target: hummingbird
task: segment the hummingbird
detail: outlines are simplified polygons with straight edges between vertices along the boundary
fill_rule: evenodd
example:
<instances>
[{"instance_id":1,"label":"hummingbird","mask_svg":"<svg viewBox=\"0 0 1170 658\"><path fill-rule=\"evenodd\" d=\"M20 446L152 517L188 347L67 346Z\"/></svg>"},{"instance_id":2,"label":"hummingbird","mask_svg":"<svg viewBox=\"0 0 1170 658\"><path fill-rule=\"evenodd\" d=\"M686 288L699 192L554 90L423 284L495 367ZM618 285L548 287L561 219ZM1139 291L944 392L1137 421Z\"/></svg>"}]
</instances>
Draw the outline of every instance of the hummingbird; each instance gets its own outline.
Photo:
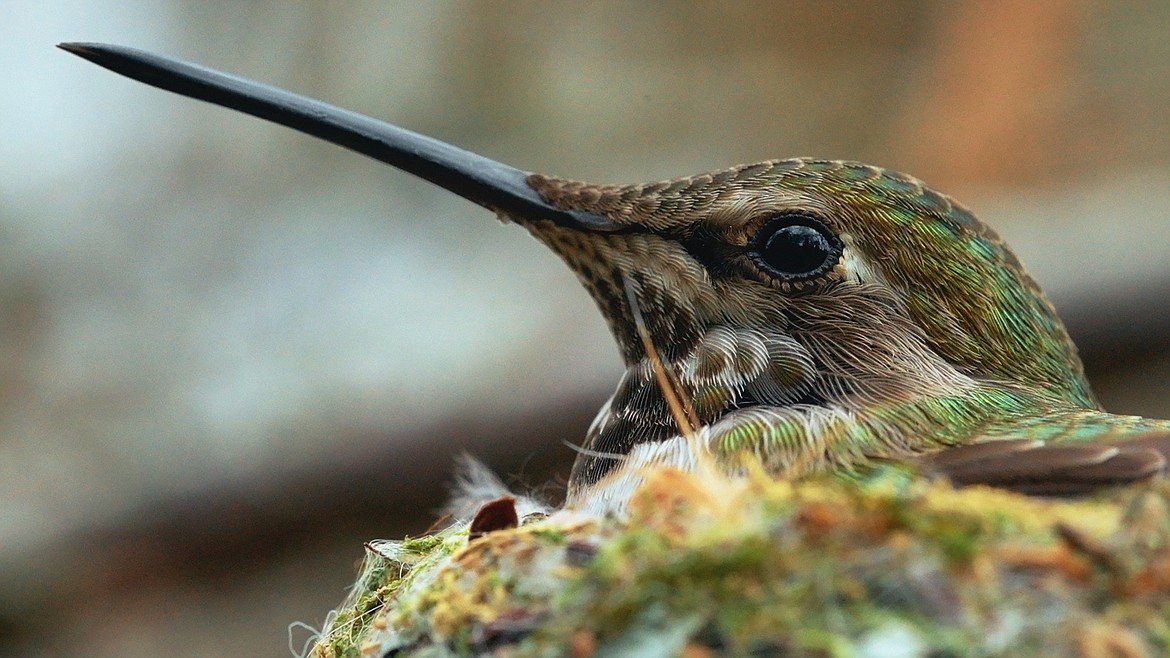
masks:
<instances>
[{"instance_id":1,"label":"hummingbird","mask_svg":"<svg viewBox=\"0 0 1170 658\"><path fill-rule=\"evenodd\" d=\"M579 278L606 319L626 369L584 438L569 478L566 505L621 509L641 469L663 464L689 470L705 458L732 472L749 456L778 478L826 471L849 473L885 461L910 461L959 485L983 484L1035 495L1076 495L1159 476L1170 463L1170 421L1108 414L1094 397L1073 343L1048 299L1004 241L962 205L910 176L857 162L804 158L773 160L668 181L633 185L596 185L520 170L411 131L279 89L174 59L114 45L66 42L59 47L115 72L166 90L241 111L338 144L425 179L492 211L503 221L518 224L559 256Z\"/></svg>"}]
</instances>

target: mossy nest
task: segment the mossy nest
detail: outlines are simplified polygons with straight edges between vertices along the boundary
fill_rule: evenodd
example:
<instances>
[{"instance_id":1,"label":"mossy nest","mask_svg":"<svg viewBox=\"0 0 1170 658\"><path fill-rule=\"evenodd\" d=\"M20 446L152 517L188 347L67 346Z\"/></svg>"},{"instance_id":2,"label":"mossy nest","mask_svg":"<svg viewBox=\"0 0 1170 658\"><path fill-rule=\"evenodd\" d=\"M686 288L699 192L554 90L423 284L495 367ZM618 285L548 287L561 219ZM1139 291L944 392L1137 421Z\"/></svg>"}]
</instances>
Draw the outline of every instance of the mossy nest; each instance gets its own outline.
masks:
<instances>
[{"instance_id":1,"label":"mossy nest","mask_svg":"<svg viewBox=\"0 0 1170 658\"><path fill-rule=\"evenodd\" d=\"M593 516L571 510L517 518L509 498L490 503L488 516L420 538L371 543L352 595L334 614L311 655L319 658L348 656L850 656L861 657L1038 656L1130 657L1170 655L1170 483L1162 481L1074 501L1038 499L981 487L958 489L890 466L859 477L829 475L793 482L758 476L727 478L663 469L649 472L624 517Z\"/></svg>"}]
</instances>

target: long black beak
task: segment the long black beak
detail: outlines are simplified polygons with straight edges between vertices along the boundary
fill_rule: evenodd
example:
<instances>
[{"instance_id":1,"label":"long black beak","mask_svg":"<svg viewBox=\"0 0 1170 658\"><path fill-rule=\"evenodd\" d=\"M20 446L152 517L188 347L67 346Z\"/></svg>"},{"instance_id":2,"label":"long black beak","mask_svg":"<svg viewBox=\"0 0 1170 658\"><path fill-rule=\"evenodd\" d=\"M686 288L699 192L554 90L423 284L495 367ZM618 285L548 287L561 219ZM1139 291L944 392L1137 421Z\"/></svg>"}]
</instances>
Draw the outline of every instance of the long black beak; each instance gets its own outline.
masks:
<instances>
[{"instance_id":1,"label":"long black beak","mask_svg":"<svg viewBox=\"0 0 1170 658\"><path fill-rule=\"evenodd\" d=\"M591 231L612 231L624 228L601 215L554 207L541 198L527 183L528 173L420 134L284 90L189 63L125 47L91 43L61 43L59 47L115 72L156 87L237 110L304 132L366 155L420 177L487 208L524 219L552 221L565 227Z\"/></svg>"}]
</instances>

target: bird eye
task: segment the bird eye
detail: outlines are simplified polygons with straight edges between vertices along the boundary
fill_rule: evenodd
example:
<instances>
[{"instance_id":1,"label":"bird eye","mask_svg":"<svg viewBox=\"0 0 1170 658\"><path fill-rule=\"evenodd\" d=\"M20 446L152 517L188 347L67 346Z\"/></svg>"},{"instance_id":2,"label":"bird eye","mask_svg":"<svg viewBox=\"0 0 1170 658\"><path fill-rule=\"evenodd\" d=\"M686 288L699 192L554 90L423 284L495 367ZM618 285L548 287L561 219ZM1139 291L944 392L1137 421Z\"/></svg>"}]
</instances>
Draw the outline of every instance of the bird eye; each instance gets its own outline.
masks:
<instances>
[{"instance_id":1,"label":"bird eye","mask_svg":"<svg viewBox=\"0 0 1170 658\"><path fill-rule=\"evenodd\" d=\"M782 281L801 281L821 275L836 265L842 253L843 243L820 221L805 214L787 214L776 218L765 225L756 235L749 246L749 254L762 269Z\"/></svg>"}]
</instances>

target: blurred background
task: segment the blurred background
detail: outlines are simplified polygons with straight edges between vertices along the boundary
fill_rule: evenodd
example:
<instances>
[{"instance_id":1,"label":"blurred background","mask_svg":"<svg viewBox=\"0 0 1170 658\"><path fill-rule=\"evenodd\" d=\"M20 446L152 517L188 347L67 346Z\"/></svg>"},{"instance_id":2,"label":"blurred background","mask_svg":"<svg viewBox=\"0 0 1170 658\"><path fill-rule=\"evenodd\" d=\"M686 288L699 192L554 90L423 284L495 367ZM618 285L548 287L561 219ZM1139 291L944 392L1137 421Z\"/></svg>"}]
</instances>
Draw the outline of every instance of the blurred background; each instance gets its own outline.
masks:
<instances>
[{"instance_id":1,"label":"blurred background","mask_svg":"<svg viewBox=\"0 0 1170 658\"><path fill-rule=\"evenodd\" d=\"M0 656L288 655L288 623L320 624L351 583L364 540L423 532L441 505L456 453L470 450L519 487L539 487L554 498L587 424L617 381L621 366L599 314L567 269L517 227L502 227L486 211L372 161L290 131L127 81L51 47L61 40L109 41L169 54L285 87L394 122L526 169L599 182L643 182L778 157L805 155L861 160L909 172L962 200L1009 240L1056 303L1077 339L1099 394L1109 410L1170 417L1170 39L1170 5L1047 1L779 3L306 2L42 2L6 0L0 39ZM297 650L309 633L294 628Z\"/></svg>"}]
</instances>

